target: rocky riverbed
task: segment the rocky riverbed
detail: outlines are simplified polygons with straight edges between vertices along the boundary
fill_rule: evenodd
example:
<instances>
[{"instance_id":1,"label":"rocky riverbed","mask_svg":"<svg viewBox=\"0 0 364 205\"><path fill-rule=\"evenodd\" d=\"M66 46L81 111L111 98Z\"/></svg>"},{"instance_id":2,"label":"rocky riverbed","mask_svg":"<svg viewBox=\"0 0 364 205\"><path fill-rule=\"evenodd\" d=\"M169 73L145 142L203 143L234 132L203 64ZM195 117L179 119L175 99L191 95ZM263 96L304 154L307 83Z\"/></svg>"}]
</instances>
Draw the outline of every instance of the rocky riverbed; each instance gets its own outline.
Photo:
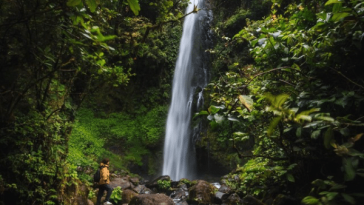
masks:
<instances>
[{"instance_id":1,"label":"rocky riverbed","mask_svg":"<svg viewBox=\"0 0 364 205\"><path fill-rule=\"evenodd\" d=\"M239 204L248 205L261 205L265 204L250 195L242 197L237 194L225 183L227 179L223 179L219 182L213 184L203 180L195 180L191 181L187 179L182 179L178 181L171 181L169 176L162 176L151 181L147 181L137 177L124 176L116 175L114 174L110 184L114 189L118 187L122 188L122 200L118 202L118 205L198 205L216 205L220 204L225 205L235 205ZM93 200L87 199L85 201L79 200L78 204L94 205L96 198L91 199ZM89 191L97 193L97 188Z\"/></svg>"}]
</instances>

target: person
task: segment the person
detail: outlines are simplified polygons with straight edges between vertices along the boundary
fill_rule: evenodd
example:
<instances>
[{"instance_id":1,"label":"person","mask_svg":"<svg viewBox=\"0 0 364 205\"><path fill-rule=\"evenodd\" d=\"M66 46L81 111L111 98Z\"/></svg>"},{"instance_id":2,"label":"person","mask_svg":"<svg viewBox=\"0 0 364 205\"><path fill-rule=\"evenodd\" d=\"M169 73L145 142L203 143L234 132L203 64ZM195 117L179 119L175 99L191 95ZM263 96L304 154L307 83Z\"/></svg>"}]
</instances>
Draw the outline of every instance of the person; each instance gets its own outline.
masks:
<instances>
[{"instance_id":1,"label":"person","mask_svg":"<svg viewBox=\"0 0 364 205\"><path fill-rule=\"evenodd\" d=\"M110 180L109 165L109 160L108 158L104 158L100 164L100 176L99 187L99 191L97 197L97 201L96 205L100 205L101 203L101 198L103 195L105 190L107 193L104 204L113 204L109 202L109 200L113 190L110 185L109 186Z\"/></svg>"}]
</instances>

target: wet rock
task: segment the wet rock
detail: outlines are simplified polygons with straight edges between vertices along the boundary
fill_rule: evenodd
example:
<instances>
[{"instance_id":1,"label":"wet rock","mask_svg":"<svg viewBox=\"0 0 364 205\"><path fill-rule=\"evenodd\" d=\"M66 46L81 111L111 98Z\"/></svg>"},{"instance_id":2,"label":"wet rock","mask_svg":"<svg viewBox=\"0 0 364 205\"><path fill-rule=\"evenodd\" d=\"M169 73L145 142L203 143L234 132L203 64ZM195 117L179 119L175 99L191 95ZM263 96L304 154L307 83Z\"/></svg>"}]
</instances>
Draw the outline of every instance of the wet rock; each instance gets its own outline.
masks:
<instances>
[{"instance_id":1,"label":"wet rock","mask_svg":"<svg viewBox=\"0 0 364 205\"><path fill-rule=\"evenodd\" d=\"M170 181L170 177L167 175L164 176L161 176L157 178L150 182L146 183L146 187L150 188L150 189L158 187L158 181L160 180L165 181L163 180Z\"/></svg>"},{"instance_id":2,"label":"wet rock","mask_svg":"<svg viewBox=\"0 0 364 205\"><path fill-rule=\"evenodd\" d=\"M192 186L189 190L189 199L188 201L192 203L205 204L212 204L213 201L215 197L214 192L215 189L214 186L213 186L207 182L202 180L198 180L196 185Z\"/></svg>"},{"instance_id":3,"label":"wet rock","mask_svg":"<svg viewBox=\"0 0 364 205\"><path fill-rule=\"evenodd\" d=\"M174 204L173 200L164 194L141 194L143 195L134 196L130 202L129 205L174 205Z\"/></svg>"},{"instance_id":4,"label":"wet rock","mask_svg":"<svg viewBox=\"0 0 364 205\"><path fill-rule=\"evenodd\" d=\"M147 188L144 188L141 194L154 194L157 192L155 192L150 189L146 187Z\"/></svg>"},{"instance_id":5,"label":"wet rock","mask_svg":"<svg viewBox=\"0 0 364 205\"><path fill-rule=\"evenodd\" d=\"M131 200L133 197L138 195L139 194L134 191L129 189L125 189L124 191L123 189L122 196L122 202L120 203L124 204L124 203L128 204Z\"/></svg>"},{"instance_id":6,"label":"wet rock","mask_svg":"<svg viewBox=\"0 0 364 205\"><path fill-rule=\"evenodd\" d=\"M119 177L117 178L113 178L110 182L110 186L113 188L117 188L115 187L120 186L123 190L126 189L130 189L134 187L130 181L129 182L129 177Z\"/></svg>"},{"instance_id":7,"label":"wet rock","mask_svg":"<svg viewBox=\"0 0 364 205\"><path fill-rule=\"evenodd\" d=\"M135 189L133 189L135 192L140 194L141 192L142 194L145 188L146 188L145 185L139 185L133 188Z\"/></svg>"},{"instance_id":8,"label":"wet rock","mask_svg":"<svg viewBox=\"0 0 364 205\"><path fill-rule=\"evenodd\" d=\"M139 178L135 177L131 177L133 178L130 178L130 183L131 181L133 185L138 186L140 181Z\"/></svg>"},{"instance_id":9,"label":"wet rock","mask_svg":"<svg viewBox=\"0 0 364 205\"><path fill-rule=\"evenodd\" d=\"M179 184L178 188L179 186L179 188L184 190L187 191L188 190L188 186L186 184L182 183L180 184Z\"/></svg>"},{"instance_id":10,"label":"wet rock","mask_svg":"<svg viewBox=\"0 0 364 205\"><path fill-rule=\"evenodd\" d=\"M224 196L224 198L222 200L224 204L229 205L237 205L242 203L242 201L240 197L235 193L232 194L227 196Z\"/></svg>"},{"instance_id":11,"label":"wet rock","mask_svg":"<svg viewBox=\"0 0 364 205\"><path fill-rule=\"evenodd\" d=\"M221 185L221 187L217 190L220 192L229 194L230 192L231 194L231 188L229 188L229 187L225 185Z\"/></svg>"},{"instance_id":12,"label":"wet rock","mask_svg":"<svg viewBox=\"0 0 364 205\"><path fill-rule=\"evenodd\" d=\"M248 195L244 197L241 204L244 205L264 205L261 201L250 195Z\"/></svg>"},{"instance_id":13,"label":"wet rock","mask_svg":"<svg viewBox=\"0 0 364 205\"><path fill-rule=\"evenodd\" d=\"M226 201L229 196L228 194L218 191L215 193L215 203L220 204L224 201Z\"/></svg>"},{"instance_id":14,"label":"wet rock","mask_svg":"<svg viewBox=\"0 0 364 205\"><path fill-rule=\"evenodd\" d=\"M179 188L177 189L171 193L170 197L172 198L174 202L179 202L187 200L189 194L186 187L185 189L183 188Z\"/></svg>"}]
</instances>

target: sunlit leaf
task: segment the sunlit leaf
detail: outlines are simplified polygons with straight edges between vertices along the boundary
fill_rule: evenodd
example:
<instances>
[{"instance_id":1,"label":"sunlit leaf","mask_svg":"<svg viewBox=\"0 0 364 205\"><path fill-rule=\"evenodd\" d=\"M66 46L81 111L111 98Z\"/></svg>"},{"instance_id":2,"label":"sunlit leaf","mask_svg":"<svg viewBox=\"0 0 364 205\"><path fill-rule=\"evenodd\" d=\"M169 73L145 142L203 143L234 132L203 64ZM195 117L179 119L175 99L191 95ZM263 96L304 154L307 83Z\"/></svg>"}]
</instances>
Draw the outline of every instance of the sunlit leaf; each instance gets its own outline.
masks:
<instances>
[{"instance_id":1,"label":"sunlit leaf","mask_svg":"<svg viewBox=\"0 0 364 205\"><path fill-rule=\"evenodd\" d=\"M330 0L326 2L325 5L326 6L331 4L342 3L344 2L341 0Z\"/></svg>"},{"instance_id":2,"label":"sunlit leaf","mask_svg":"<svg viewBox=\"0 0 364 205\"><path fill-rule=\"evenodd\" d=\"M214 114L218 112L220 109L221 108L218 108L212 105L212 106L209 107L208 110L210 114Z\"/></svg>"},{"instance_id":3,"label":"sunlit leaf","mask_svg":"<svg viewBox=\"0 0 364 205\"><path fill-rule=\"evenodd\" d=\"M91 12L95 12L96 8L97 8L97 4L95 0L85 0L85 1Z\"/></svg>"},{"instance_id":4,"label":"sunlit leaf","mask_svg":"<svg viewBox=\"0 0 364 205\"><path fill-rule=\"evenodd\" d=\"M138 2L138 0L127 0L129 4L130 9L132 10L135 15L138 15L140 10L140 6Z\"/></svg>"},{"instance_id":5,"label":"sunlit leaf","mask_svg":"<svg viewBox=\"0 0 364 205\"><path fill-rule=\"evenodd\" d=\"M249 112L251 112L253 108L253 101L249 96L243 95L239 95L239 99L242 104L247 108Z\"/></svg>"}]
</instances>

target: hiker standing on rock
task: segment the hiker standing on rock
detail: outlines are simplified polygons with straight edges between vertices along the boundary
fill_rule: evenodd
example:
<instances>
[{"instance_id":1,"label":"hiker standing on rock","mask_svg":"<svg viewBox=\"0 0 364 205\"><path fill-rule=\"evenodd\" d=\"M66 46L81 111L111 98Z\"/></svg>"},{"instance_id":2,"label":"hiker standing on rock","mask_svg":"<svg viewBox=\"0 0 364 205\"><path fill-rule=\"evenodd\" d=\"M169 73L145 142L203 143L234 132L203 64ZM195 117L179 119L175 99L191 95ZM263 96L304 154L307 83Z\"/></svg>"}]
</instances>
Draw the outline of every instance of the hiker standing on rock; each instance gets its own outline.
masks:
<instances>
[{"instance_id":1,"label":"hiker standing on rock","mask_svg":"<svg viewBox=\"0 0 364 205\"><path fill-rule=\"evenodd\" d=\"M108 158L104 158L100 164L100 181L98 182L99 184L99 191L97 197L97 201L96 205L100 205L101 203L101 198L103 195L105 190L107 193L104 204L113 204L109 202L109 200L113 190L110 185L109 186L110 180L109 165L109 160Z\"/></svg>"}]
</instances>

